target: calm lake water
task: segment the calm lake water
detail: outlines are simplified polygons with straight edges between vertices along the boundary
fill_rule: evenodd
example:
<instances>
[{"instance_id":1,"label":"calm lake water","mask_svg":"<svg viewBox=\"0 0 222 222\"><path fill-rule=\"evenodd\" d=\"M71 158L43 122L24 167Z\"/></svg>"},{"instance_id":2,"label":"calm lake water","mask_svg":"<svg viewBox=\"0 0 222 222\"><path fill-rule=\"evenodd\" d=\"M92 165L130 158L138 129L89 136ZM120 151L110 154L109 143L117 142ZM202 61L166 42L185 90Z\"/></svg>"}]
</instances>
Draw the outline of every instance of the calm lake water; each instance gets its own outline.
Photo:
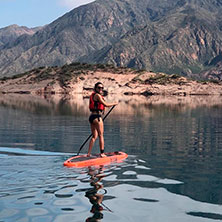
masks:
<instances>
[{"instance_id":1,"label":"calm lake water","mask_svg":"<svg viewBox=\"0 0 222 222\"><path fill-rule=\"evenodd\" d=\"M131 222L139 221L162 222L183 222L222 221L222 107L221 98L213 102L210 98L170 98L143 98L139 100L134 98L122 99L119 104L105 121L105 148L107 152L121 150L129 154L128 159L121 163L116 163L106 166L77 169L64 167L63 162L69 157L77 153L80 147L90 133L88 122L88 100L79 98L73 100L65 99L38 99L27 96L2 96L0 100L0 222L29 222L100 221L104 222L108 221ZM99 151L98 142L93 150L94 154ZM83 149L83 153L87 152L88 144Z\"/></svg>"}]
</instances>

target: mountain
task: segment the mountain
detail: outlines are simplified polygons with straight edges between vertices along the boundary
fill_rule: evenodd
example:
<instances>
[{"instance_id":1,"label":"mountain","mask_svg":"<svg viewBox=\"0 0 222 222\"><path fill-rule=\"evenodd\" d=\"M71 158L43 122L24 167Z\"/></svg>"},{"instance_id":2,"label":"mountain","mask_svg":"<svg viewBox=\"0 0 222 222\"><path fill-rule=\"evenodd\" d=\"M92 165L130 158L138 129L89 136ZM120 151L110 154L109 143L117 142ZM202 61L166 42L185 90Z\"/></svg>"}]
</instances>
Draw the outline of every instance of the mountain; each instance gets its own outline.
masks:
<instances>
[{"instance_id":1,"label":"mountain","mask_svg":"<svg viewBox=\"0 0 222 222\"><path fill-rule=\"evenodd\" d=\"M160 17L159 12L152 13L158 15L151 23L148 23L144 26L134 28L124 35L121 38L118 42L108 47L106 47L87 56L81 58L78 60L82 62L105 63L111 63L117 66L124 66L151 70L156 72L179 73L186 76L190 76L194 77L199 75L194 75L211 66L216 66L218 62L222 61L221 51L222 35L221 16L220 11L222 8L222 1L215 1L215 6L213 1L178 1L177 7L174 7L169 14L169 12Z\"/></svg>"},{"instance_id":2,"label":"mountain","mask_svg":"<svg viewBox=\"0 0 222 222\"><path fill-rule=\"evenodd\" d=\"M13 25L11 25L0 29L0 47L6 45L11 42L15 41L19 36L26 35L32 35L37 31L41 29L41 27L31 28L30 28L23 26Z\"/></svg>"},{"instance_id":3,"label":"mountain","mask_svg":"<svg viewBox=\"0 0 222 222\"><path fill-rule=\"evenodd\" d=\"M134 19L134 13L131 7L135 8L135 4L131 6L126 7L126 2L118 1L107 1L97 1L73 10L37 32L32 36L22 36L4 47L1 51L0 58L0 72L4 75L9 75L22 72L35 67L51 65L62 65L76 60L80 57L102 48L107 45L111 45L125 33L134 27L141 23L145 23L148 19L148 15L140 13L140 19Z\"/></svg>"},{"instance_id":4,"label":"mountain","mask_svg":"<svg viewBox=\"0 0 222 222\"><path fill-rule=\"evenodd\" d=\"M126 66L135 68L151 70L156 72L177 73L187 76L195 76L199 77L201 73L212 68L216 68L221 60L222 27L221 23L222 19L221 11L222 7L222 0L136 0L98 0L94 2L80 7L73 10L31 35L22 35L15 39L5 43L0 48L0 72L2 76L9 76L13 74L20 73L33 68L43 66L52 66L61 65L77 61L91 63L109 63L119 66Z\"/></svg>"}]
</instances>

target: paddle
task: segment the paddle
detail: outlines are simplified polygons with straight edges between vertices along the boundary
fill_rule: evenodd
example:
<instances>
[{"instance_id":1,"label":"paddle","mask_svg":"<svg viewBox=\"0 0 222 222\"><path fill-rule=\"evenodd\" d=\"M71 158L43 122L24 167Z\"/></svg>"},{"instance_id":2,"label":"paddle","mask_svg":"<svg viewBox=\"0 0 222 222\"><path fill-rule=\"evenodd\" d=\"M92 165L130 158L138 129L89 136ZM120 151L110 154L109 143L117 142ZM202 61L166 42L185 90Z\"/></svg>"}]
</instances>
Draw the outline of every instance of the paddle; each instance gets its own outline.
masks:
<instances>
[{"instance_id":1,"label":"paddle","mask_svg":"<svg viewBox=\"0 0 222 222\"><path fill-rule=\"evenodd\" d=\"M90 134L86 140L81 146L79 149L79 150L77 154L77 156L78 156L80 152L86 143L87 143L90 138L91 138L92 134ZM103 122L114 108L115 106L116 105L112 106L112 107L107 114L103 117Z\"/></svg>"}]
</instances>

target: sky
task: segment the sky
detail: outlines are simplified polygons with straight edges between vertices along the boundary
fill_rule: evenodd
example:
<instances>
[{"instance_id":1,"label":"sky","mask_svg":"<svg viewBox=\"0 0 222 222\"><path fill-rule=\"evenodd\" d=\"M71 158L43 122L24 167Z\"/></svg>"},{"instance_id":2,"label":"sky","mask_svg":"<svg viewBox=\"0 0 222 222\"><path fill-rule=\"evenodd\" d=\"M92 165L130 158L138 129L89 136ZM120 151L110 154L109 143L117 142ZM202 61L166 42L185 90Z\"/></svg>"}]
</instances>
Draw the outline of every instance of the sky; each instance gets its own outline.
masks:
<instances>
[{"instance_id":1,"label":"sky","mask_svg":"<svg viewBox=\"0 0 222 222\"><path fill-rule=\"evenodd\" d=\"M74 8L94 1L95 0L0 0L0 28L2 28L14 24L21 26L26 26L30 28L34 27L41 26L48 24L60 17Z\"/></svg>"}]
</instances>

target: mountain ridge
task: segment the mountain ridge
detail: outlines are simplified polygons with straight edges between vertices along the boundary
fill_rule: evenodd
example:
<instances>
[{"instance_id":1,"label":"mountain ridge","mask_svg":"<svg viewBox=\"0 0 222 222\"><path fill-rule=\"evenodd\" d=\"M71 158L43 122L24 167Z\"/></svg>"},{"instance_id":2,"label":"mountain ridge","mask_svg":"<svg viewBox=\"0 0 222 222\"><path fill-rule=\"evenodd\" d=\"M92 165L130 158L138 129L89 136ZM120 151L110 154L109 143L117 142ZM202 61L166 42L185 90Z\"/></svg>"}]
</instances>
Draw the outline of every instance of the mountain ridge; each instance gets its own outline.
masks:
<instances>
[{"instance_id":1,"label":"mountain ridge","mask_svg":"<svg viewBox=\"0 0 222 222\"><path fill-rule=\"evenodd\" d=\"M222 42L222 16L220 12L222 5L222 0L169 0L165 1L157 0L117 0L113 1L103 0L98 0L89 4L77 8L67 13L48 25L31 35L24 35L20 36L15 40L5 45L0 51L0 72L2 76L8 76L42 66L51 66L68 64L77 61L91 63L109 63L118 66L126 66L135 68L151 70L156 72L177 73L187 76L202 78L199 74L211 68L216 68L217 64L212 65L211 61L216 61L221 52L220 46ZM202 74L204 78L208 75Z\"/></svg>"},{"instance_id":2,"label":"mountain ridge","mask_svg":"<svg viewBox=\"0 0 222 222\"><path fill-rule=\"evenodd\" d=\"M32 35L36 32L42 28L42 27L29 28L25 26L19 26L15 24L8 26L0 29L0 47L3 47L5 45L9 44L9 43L14 41L19 37L23 35Z\"/></svg>"},{"instance_id":3,"label":"mountain ridge","mask_svg":"<svg viewBox=\"0 0 222 222\"><path fill-rule=\"evenodd\" d=\"M132 41L123 37L117 45L113 45L108 51L99 57L104 59L99 59L94 54L101 54L96 52L89 58L83 58L79 60L83 62L108 63L113 63L118 66L120 65L139 68L139 69L144 68L153 70L155 72L161 71L167 73L178 72L177 67L173 69L169 68L171 64L177 64L183 63L185 59L191 62L187 65L189 70L184 69L183 64L178 68L181 75L185 71L185 75L188 75L202 70L204 65L208 63L212 59L216 58L220 54L221 36L221 30L218 31L219 35L215 36L215 27L211 27L211 24L205 24L209 21L203 22L194 15L188 15L184 14L184 20L182 16L175 16L180 19L182 24L176 25L169 16L173 17L175 15L169 15L167 20L165 16L164 18L153 23L152 22L153 27L158 27L149 32L155 34L153 40L146 36L138 43L138 39L140 41L141 37L131 37ZM121 56L126 60L127 55L124 56L124 49L128 54L132 55L135 47L135 44L142 47L141 51L137 49L137 53L142 56L132 56L132 60L121 61ZM148 58L144 63L144 54L146 58L148 54L159 53L158 50L165 54L166 56L155 55L153 58ZM187 55L183 55L188 45L191 45L190 49L187 53ZM176 58L177 56L171 54L173 53L178 53L182 54L182 58ZM180 44L185 42L186 40L185 48L181 50ZM184 35L185 39L178 41L178 38L181 38L181 35ZM145 30L147 26L141 30L142 35L144 35L143 31L148 32ZM170 30L167 34L165 28L166 26ZM150 47L149 53L146 53L146 48ZM161 64L161 60L165 59L165 63ZM126 47L125 42L131 49L131 50ZM139 35L140 31L133 34ZM152 62L157 64L157 66L151 64ZM193 70L188 66L194 66ZM206 56L210 57L207 61ZM198 46L197 50L193 49ZM163 23L167 23L163 27ZM212 33L211 37L208 33ZM167 46L166 42L170 42ZM169 62L170 58L173 62ZM178 20L175 22L180 23ZM159 33L155 32L156 29ZM175 39L175 42L171 42ZM100 50L104 52L106 50Z\"/></svg>"}]
</instances>

